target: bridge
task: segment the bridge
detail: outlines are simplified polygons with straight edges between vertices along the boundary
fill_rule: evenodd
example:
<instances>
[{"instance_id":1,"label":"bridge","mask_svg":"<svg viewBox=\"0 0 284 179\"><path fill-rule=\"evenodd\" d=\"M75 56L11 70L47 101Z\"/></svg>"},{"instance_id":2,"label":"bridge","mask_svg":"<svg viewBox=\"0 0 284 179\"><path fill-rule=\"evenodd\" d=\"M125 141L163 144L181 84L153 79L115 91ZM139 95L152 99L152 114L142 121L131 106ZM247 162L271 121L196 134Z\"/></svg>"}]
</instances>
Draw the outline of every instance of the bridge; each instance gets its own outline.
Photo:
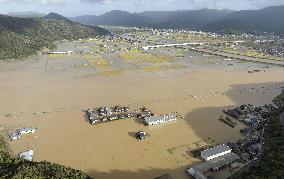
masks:
<instances>
[{"instance_id":1,"label":"bridge","mask_svg":"<svg viewBox=\"0 0 284 179\"><path fill-rule=\"evenodd\" d=\"M145 50L147 50L157 48L173 47L185 46L192 45L203 45L206 43L201 43L194 42L190 43L181 43L169 44L155 45L151 46L147 46L141 47Z\"/></svg>"}]
</instances>

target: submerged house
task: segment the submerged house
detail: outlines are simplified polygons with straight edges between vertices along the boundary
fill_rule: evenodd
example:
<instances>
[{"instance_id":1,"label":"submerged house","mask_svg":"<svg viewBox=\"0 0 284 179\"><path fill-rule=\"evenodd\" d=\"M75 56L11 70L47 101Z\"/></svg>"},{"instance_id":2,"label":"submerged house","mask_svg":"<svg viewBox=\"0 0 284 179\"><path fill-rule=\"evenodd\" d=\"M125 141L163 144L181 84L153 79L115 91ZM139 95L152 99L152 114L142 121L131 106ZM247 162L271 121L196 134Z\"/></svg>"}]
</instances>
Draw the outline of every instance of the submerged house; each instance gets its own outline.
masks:
<instances>
[{"instance_id":1,"label":"submerged house","mask_svg":"<svg viewBox=\"0 0 284 179\"><path fill-rule=\"evenodd\" d=\"M114 107L113 107L112 111L116 113L127 112L129 112L129 107L116 106Z\"/></svg>"},{"instance_id":2,"label":"submerged house","mask_svg":"<svg viewBox=\"0 0 284 179\"><path fill-rule=\"evenodd\" d=\"M177 115L175 114L165 114L167 115L154 116L146 117L144 118L144 122L148 125L155 125L168 122L173 121L175 121L177 119Z\"/></svg>"},{"instance_id":3,"label":"submerged house","mask_svg":"<svg viewBox=\"0 0 284 179\"><path fill-rule=\"evenodd\" d=\"M19 129L15 131L15 132L10 135L10 139L12 140L16 140L18 139L23 135L25 135L31 133L36 133L34 132L38 129L34 128L21 128L23 129Z\"/></svg>"},{"instance_id":4,"label":"submerged house","mask_svg":"<svg viewBox=\"0 0 284 179\"><path fill-rule=\"evenodd\" d=\"M136 138L139 140L144 140L146 135L147 134L143 131L140 131L136 133Z\"/></svg>"},{"instance_id":5,"label":"submerged house","mask_svg":"<svg viewBox=\"0 0 284 179\"><path fill-rule=\"evenodd\" d=\"M108 107L101 107L97 109L98 114L102 116L109 115L113 114L112 113L112 109Z\"/></svg>"},{"instance_id":6,"label":"submerged house","mask_svg":"<svg viewBox=\"0 0 284 179\"><path fill-rule=\"evenodd\" d=\"M89 120L92 125L97 123L101 122L101 121L96 114L93 113L92 110L89 109L85 111L86 115L87 116Z\"/></svg>"}]
</instances>

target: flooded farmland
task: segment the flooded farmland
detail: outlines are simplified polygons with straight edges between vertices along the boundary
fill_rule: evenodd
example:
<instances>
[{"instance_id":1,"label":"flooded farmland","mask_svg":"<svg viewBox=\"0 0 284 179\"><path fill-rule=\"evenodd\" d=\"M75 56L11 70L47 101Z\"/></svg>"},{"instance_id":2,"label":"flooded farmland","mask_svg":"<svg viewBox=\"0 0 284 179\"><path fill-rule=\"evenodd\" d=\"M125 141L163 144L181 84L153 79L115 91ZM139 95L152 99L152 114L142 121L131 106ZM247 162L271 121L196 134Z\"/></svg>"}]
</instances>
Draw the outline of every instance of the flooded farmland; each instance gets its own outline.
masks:
<instances>
[{"instance_id":1,"label":"flooded farmland","mask_svg":"<svg viewBox=\"0 0 284 179\"><path fill-rule=\"evenodd\" d=\"M82 170L94 178L151 178L168 173L177 178L186 178L185 168L199 160L189 155L190 150L207 145L216 145L241 138L239 131L244 125L239 122L235 128L231 128L219 121L218 117L222 115L222 110L232 106L247 103L262 105L270 102L280 92L284 85L283 77L284 73L283 68L270 65L246 62L235 60L229 60L184 49L172 48L155 49L147 51L139 50L121 51L128 45L123 44L113 52L105 51L106 48L111 50L119 47L101 47L102 41L85 41L83 42L67 42L59 45L57 51L64 51L69 50L76 51L81 50L85 52L95 48L96 53L77 53L68 55L48 54L41 54L22 61L0 62L0 92L1 96L0 105L0 120L1 132L7 135L15 129L23 127L36 127L38 130L35 136L25 136L18 142L9 142L9 147L12 152L17 153L32 148L34 149L34 157L36 161L47 160ZM92 126L84 118L84 109L115 105L125 105L134 110L144 106L152 110L156 114L162 114L177 112L185 118L176 121L156 126L145 126L139 119L131 118ZM140 130L145 131L150 135L143 141L137 141L132 134ZM258 73L248 74L248 70L259 69Z\"/></svg>"}]
</instances>

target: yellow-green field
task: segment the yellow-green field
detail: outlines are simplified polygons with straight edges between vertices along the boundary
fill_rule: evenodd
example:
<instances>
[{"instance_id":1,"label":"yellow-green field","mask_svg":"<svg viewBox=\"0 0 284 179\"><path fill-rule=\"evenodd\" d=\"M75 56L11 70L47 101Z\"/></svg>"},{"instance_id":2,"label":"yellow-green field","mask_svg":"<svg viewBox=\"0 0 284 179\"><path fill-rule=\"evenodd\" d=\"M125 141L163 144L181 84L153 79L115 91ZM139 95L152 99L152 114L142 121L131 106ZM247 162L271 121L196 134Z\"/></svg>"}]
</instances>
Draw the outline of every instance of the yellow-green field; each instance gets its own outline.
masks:
<instances>
[{"instance_id":1,"label":"yellow-green field","mask_svg":"<svg viewBox=\"0 0 284 179\"><path fill-rule=\"evenodd\" d=\"M172 61L176 60L176 58L164 55L156 55L148 53L143 52L139 52L133 51L132 52L128 52L122 53L119 55L120 58L131 63L137 64L142 63L163 63Z\"/></svg>"},{"instance_id":2,"label":"yellow-green field","mask_svg":"<svg viewBox=\"0 0 284 179\"><path fill-rule=\"evenodd\" d=\"M279 61L284 60L283 58L273 56L267 55L264 53L256 51L248 51L243 53L240 55L251 57L264 59L271 60L277 60Z\"/></svg>"}]
</instances>

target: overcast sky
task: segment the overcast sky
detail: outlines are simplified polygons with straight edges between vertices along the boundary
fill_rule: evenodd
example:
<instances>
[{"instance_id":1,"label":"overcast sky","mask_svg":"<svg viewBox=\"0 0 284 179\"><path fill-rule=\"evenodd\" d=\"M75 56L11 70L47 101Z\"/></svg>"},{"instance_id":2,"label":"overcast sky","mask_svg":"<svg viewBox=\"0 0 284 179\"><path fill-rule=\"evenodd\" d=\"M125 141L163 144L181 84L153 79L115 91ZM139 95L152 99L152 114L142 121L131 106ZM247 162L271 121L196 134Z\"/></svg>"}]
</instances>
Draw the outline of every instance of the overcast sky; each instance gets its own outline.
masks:
<instances>
[{"instance_id":1,"label":"overcast sky","mask_svg":"<svg viewBox=\"0 0 284 179\"><path fill-rule=\"evenodd\" d=\"M0 0L0 14L5 14L11 12L36 11L45 13L52 12L56 12L69 17L73 16L91 14L98 15L111 10L125 10L131 12L138 12L152 10L183 10L207 8L222 9L242 10L251 9L259 9L267 6L276 5L284 5L284 0Z\"/></svg>"}]
</instances>

